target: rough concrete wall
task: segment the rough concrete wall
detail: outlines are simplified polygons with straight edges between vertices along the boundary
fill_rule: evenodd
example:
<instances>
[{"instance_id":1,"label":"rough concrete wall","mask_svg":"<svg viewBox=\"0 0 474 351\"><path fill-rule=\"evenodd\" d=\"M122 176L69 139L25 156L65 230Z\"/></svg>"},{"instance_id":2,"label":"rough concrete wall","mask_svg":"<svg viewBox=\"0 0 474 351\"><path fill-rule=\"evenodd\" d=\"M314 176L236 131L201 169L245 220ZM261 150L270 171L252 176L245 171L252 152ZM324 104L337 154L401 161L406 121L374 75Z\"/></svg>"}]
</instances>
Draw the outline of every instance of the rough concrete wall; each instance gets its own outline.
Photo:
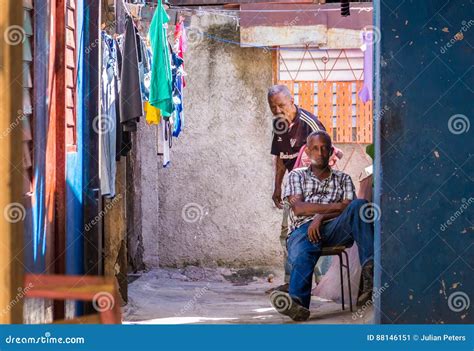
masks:
<instances>
[{"instance_id":1,"label":"rough concrete wall","mask_svg":"<svg viewBox=\"0 0 474 351\"><path fill-rule=\"evenodd\" d=\"M218 264L235 266L256 265L281 265L280 246L278 238L281 212L273 207L271 199L273 178L272 158L269 153L271 138L271 119L266 100L266 90L271 84L271 52L259 49L245 48L212 40L201 34L206 33L216 37L238 41L239 33L233 20L222 16L207 15L192 17L188 33L189 47L186 56L185 69L188 74L185 91L185 127L178 139L174 139L170 167L165 169L157 165L157 159L152 144L155 137L152 127L142 125L140 142L150 144L142 149L142 165L142 188L143 236L145 245L145 263L149 266L156 266L158 262L163 266L178 266L193 264L212 266ZM157 202L156 184L159 185Z\"/></svg>"},{"instance_id":2,"label":"rough concrete wall","mask_svg":"<svg viewBox=\"0 0 474 351\"><path fill-rule=\"evenodd\" d=\"M128 270L127 257L127 242L126 207L126 178L125 174L126 160L124 158L116 163L117 168L115 187L116 185L116 196L112 199L105 199L103 210L105 215L103 219L104 231L104 272L106 276L115 276L118 283L121 296L125 302L127 299L127 274Z\"/></svg>"},{"instance_id":3,"label":"rough concrete wall","mask_svg":"<svg viewBox=\"0 0 474 351\"><path fill-rule=\"evenodd\" d=\"M142 169L143 156L149 156L149 154L142 152L143 145L146 147L150 140L137 133L132 133L132 148L126 159L126 212L127 234L127 249L128 265L129 271L134 272L144 269L142 225L142 189L142 175L147 176L147 163L145 163L145 170L143 174Z\"/></svg>"},{"instance_id":4,"label":"rough concrete wall","mask_svg":"<svg viewBox=\"0 0 474 351\"><path fill-rule=\"evenodd\" d=\"M140 182L140 186L134 188L134 204L135 230L141 241L131 240L128 241L129 251L140 253L140 257L143 256L143 261L146 267L157 267L159 263L158 236L159 238L158 223L159 218L158 211L160 202L158 195L158 181L161 175L161 157L157 156L156 147L156 135L157 127L148 125L144 121L138 124L138 128L136 142L136 148L137 152L135 161L134 184Z\"/></svg>"}]
</instances>

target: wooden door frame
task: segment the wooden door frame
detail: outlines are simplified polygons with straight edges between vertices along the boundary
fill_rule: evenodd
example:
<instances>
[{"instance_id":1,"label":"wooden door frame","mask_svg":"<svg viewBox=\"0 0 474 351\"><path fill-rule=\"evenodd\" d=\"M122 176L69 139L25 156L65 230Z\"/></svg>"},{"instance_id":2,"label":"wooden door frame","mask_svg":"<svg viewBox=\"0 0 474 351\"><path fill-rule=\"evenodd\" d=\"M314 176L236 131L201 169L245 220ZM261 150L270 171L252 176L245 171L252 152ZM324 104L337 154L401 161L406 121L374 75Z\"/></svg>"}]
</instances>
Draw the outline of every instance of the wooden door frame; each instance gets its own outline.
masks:
<instances>
[{"instance_id":1,"label":"wooden door frame","mask_svg":"<svg viewBox=\"0 0 474 351\"><path fill-rule=\"evenodd\" d=\"M53 114L52 118L55 124L55 162L56 166L55 189L55 210L54 233L54 274L65 274L66 266L65 252L66 248L66 235L65 231L66 225L66 144L65 136L66 128L66 95L65 91L66 83L66 42L65 23L66 9L65 0L55 0L51 5L52 14L55 19L55 25L54 42L51 43L52 50L51 54L54 55L54 79L52 108L51 110ZM59 300L55 300L53 310L54 319L63 319L65 312L64 301Z\"/></svg>"},{"instance_id":2,"label":"wooden door frame","mask_svg":"<svg viewBox=\"0 0 474 351\"><path fill-rule=\"evenodd\" d=\"M0 171L3 176L0 179L0 210L4 217L0 222L0 229L2 236L2 245L0 245L0 264L2 268L0 275L0 279L2 286L0 293L0 309L6 313L0 313L0 323L23 323L23 306L22 299L17 299L20 290L23 286L23 265L22 261L23 237L23 221L26 211L22 199L23 184L22 147L22 124L18 122L18 111L22 110L22 77L22 42L14 43L6 41L7 35L0 35L0 85L5 88L0 90L0 110L3 116L0 120L0 130L2 134L0 141L1 158L0 163ZM14 33L21 34L23 15L23 7L21 1L0 0L0 26L2 34ZM14 217L14 210L16 214L21 217ZM5 214L11 213L11 217ZM12 40L16 42L12 35Z\"/></svg>"}]
</instances>

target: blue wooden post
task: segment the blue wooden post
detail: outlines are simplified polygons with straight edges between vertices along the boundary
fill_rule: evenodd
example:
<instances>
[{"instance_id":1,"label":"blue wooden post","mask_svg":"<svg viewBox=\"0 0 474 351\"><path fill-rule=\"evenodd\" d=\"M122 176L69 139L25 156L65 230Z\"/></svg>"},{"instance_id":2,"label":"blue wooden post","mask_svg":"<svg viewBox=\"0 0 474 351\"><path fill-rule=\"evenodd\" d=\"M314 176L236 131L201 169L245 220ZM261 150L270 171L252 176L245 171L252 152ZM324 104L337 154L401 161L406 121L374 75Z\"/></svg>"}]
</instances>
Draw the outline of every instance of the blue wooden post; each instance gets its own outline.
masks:
<instances>
[{"instance_id":1,"label":"blue wooden post","mask_svg":"<svg viewBox=\"0 0 474 351\"><path fill-rule=\"evenodd\" d=\"M84 36L85 26L83 14L83 9L84 5L83 0L77 0L76 5L77 56L76 68L77 66L76 95L77 102L76 105L76 134L77 151L73 152L67 153L66 166L66 200L67 198L66 242L67 251L66 270L67 274L84 274L84 268L83 249L84 241L82 235L84 228L83 206L84 200L83 190L84 182L83 177L84 143L84 137L83 133L85 121L84 106L84 72L85 40Z\"/></svg>"},{"instance_id":2,"label":"blue wooden post","mask_svg":"<svg viewBox=\"0 0 474 351\"><path fill-rule=\"evenodd\" d=\"M382 35L376 51L375 73L376 89L375 117L376 121L376 201L381 207L381 218L376 227L376 289L382 289L376 301L376 322L387 323L473 323L474 285L474 224L473 176L474 172L473 148L474 84L474 6L470 0L449 1L443 0L423 1L375 0L376 23Z\"/></svg>"},{"instance_id":3,"label":"blue wooden post","mask_svg":"<svg viewBox=\"0 0 474 351\"><path fill-rule=\"evenodd\" d=\"M82 103L83 125L83 191L84 227L93 222L99 211L100 188L98 162L99 157L98 146L99 136L93 127L94 120L99 114L99 73L100 69L99 58L99 47L100 33L99 24L100 2L93 0L83 0L83 43L88 52L83 52L82 80L82 100L78 103ZM99 227L100 223L92 226L86 232L83 228L84 242L84 274L98 275L102 274L102 246L101 231Z\"/></svg>"}]
</instances>

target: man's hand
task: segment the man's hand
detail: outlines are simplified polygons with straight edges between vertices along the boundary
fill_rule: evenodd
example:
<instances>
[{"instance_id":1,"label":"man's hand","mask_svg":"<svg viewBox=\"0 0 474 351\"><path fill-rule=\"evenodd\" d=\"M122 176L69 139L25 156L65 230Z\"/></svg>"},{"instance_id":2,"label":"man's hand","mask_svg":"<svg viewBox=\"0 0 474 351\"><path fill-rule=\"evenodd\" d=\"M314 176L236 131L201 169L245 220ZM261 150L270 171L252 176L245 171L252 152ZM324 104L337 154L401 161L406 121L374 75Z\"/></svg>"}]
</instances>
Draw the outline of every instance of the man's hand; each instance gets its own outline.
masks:
<instances>
[{"instance_id":1,"label":"man's hand","mask_svg":"<svg viewBox=\"0 0 474 351\"><path fill-rule=\"evenodd\" d=\"M286 169L282 159L280 157L276 156L275 163L275 189L272 198L277 208L281 209L283 208L281 196L282 190L282 184Z\"/></svg>"},{"instance_id":2,"label":"man's hand","mask_svg":"<svg viewBox=\"0 0 474 351\"><path fill-rule=\"evenodd\" d=\"M275 189L272 198L277 208L281 209L283 208L282 204L281 195L281 187L275 187Z\"/></svg>"},{"instance_id":3,"label":"man's hand","mask_svg":"<svg viewBox=\"0 0 474 351\"><path fill-rule=\"evenodd\" d=\"M322 240L321 232L320 231L322 223L324 219L324 215L316 214L313 219L309 227L308 228L308 237L310 242L315 243L316 243Z\"/></svg>"}]
</instances>

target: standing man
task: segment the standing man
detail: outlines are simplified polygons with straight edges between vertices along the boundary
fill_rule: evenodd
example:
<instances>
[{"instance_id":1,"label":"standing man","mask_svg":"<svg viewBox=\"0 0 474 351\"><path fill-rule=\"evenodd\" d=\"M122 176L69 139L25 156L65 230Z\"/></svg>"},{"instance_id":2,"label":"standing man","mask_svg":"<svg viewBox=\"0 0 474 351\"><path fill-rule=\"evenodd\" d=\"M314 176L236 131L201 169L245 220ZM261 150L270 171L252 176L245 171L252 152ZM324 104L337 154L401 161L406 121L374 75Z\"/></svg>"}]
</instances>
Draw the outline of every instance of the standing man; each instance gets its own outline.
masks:
<instances>
[{"instance_id":1,"label":"standing man","mask_svg":"<svg viewBox=\"0 0 474 351\"><path fill-rule=\"evenodd\" d=\"M290 172L293 168L301 148L306 142L308 135L315 131L326 130L320 121L312 113L300 108L294 103L294 99L289 90L285 85L274 85L268 91L268 101L270 109L274 117L273 124L273 139L271 149L271 154L276 156L275 177L274 192L272 198L276 206L280 209L284 209L280 238L284 253L285 284L266 291L269 293L275 290L288 292L290 273L287 254L286 241L288 234L288 223L289 207L283 206L281 197L282 191L282 183L286 171Z\"/></svg>"}]
</instances>

